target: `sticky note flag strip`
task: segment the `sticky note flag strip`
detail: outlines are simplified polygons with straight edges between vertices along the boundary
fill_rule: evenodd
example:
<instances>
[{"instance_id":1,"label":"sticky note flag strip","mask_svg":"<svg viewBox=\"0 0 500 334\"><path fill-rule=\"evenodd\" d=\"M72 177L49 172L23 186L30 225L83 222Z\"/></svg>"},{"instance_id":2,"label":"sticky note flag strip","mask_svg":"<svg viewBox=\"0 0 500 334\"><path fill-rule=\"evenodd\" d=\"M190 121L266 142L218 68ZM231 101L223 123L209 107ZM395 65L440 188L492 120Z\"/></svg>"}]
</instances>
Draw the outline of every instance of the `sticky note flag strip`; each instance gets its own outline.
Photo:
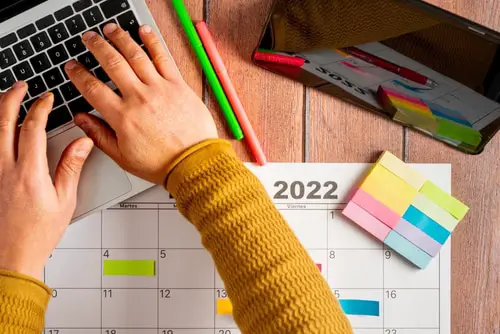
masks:
<instances>
[{"instance_id":1,"label":"sticky note flag strip","mask_svg":"<svg viewBox=\"0 0 500 334\"><path fill-rule=\"evenodd\" d=\"M217 299L217 315L231 315L233 312L233 307L231 301L228 299Z\"/></svg>"},{"instance_id":2,"label":"sticky note flag strip","mask_svg":"<svg viewBox=\"0 0 500 334\"><path fill-rule=\"evenodd\" d=\"M341 299L339 301L342 308L344 312L348 315L374 316L380 316L380 305L379 301L365 300Z\"/></svg>"},{"instance_id":3,"label":"sticky note flag strip","mask_svg":"<svg viewBox=\"0 0 500 334\"><path fill-rule=\"evenodd\" d=\"M104 260L104 276L155 276L155 260Z\"/></svg>"},{"instance_id":4,"label":"sticky note flag strip","mask_svg":"<svg viewBox=\"0 0 500 334\"><path fill-rule=\"evenodd\" d=\"M458 224L468 211L468 207L429 181L418 172L389 152L384 152L358 188L353 191L353 196L347 204L342 213L371 235L381 241L418 267L424 269L439 252L442 247L447 241Z\"/></svg>"}]
</instances>

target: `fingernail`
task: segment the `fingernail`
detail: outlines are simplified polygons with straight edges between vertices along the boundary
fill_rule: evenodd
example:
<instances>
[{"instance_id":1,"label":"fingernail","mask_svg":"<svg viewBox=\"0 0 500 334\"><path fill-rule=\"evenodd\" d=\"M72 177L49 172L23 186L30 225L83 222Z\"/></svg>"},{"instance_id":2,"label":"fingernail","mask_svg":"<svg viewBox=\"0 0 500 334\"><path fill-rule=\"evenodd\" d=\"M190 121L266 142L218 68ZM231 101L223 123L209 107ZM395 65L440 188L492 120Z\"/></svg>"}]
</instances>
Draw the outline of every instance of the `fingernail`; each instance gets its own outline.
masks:
<instances>
[{"instance_id":1,"label":"fingernail","mask_svg":"<svg viewBox=\"0 0 500 334\"><path fill-rule=\"evenodd\" d=\"M147 25L145 25L141 27L142 32L146 34L148 34L152 32L152 30L151 26Z\"/></svg>"},{"instance_id":2,"label":"fingernail","mask_svg":"<svg viewBox=\"0 0 500 334\"><path fill-rule=\"evenodd\" d=\"M47 92L40 96L40 99L46 99L50 97L51 95L52 97L52 93L51 92Z\"/></svg>"},{"instance_id":3,"label":"fingernail","mask_svg":"<svg viewBox=\"0 0 500 334\"><path fill-rule=\"evenodd\" d=\"M105 34L109 34L113 32L117 29L118 26L116 24L112 23L110 23L105 26L103 30Z\"/></svg>"},{"instance_id":4,"label":"fingernail","mask_svg":"<svg viewBox=\"0 0 500 334\"><path fill-rule=\"evenodd\" d=\"M95 37L96 35L97 37L97 33L93 31L89 31L85 33L82 37L83 41L87 41Z\"/></svg>"},{"instance_id":5,"label":"fingernail","mask_svg":"<svg viewBox=\"0 0 500 334\"><path fill-rule=\"evenodd\" d=\"M17 89L24 88L25 86L25 82L21 81L19 81L15 83L12 87L13 89Z\"/></svg>"},{"instance_id":6,"label":"fingernail","mask_svg":"<svg viewBox=\"0 0 500 334\"><path fill-rule=\"evenodd\" d=\"M81 158L86 158L89 154L93 146L93 142L90 140L85 140L77 147L76 151L76 155Z\"/></svg>"},{"instance_id":7,"label":"fingernail","mask_svg":"<svg viewBox=\"0 0 500 334\"><path fill-rule=\"evenodd\" d=\"M65 65L66 69L71 70L75 68L78 64L77 61L73 60L70 61Z\"/></svg>"}]
</instances>

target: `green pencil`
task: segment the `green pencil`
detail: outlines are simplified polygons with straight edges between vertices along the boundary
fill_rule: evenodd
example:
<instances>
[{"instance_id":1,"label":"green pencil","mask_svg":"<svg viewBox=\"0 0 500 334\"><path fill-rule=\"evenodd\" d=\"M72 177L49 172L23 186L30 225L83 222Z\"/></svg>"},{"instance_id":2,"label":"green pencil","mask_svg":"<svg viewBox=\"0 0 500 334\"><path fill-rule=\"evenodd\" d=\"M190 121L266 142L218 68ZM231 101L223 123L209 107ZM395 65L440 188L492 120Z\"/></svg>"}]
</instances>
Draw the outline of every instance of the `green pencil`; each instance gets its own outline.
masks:
<instances>
[{"instance_id":1,"label":"green pencil","mask_svg":"<svg viewBox=\"0 0 500 334\"><path fill-rule=\"evenodd\" d=\"M212 65L205 50L201 40L197 32L186 8L182 0L172 0L173 6L176 12L199 61L217 100L221 108L223 114L235 139L240 140L244 138L243 132L234 113Z\"/></svg>"}]
</instances>

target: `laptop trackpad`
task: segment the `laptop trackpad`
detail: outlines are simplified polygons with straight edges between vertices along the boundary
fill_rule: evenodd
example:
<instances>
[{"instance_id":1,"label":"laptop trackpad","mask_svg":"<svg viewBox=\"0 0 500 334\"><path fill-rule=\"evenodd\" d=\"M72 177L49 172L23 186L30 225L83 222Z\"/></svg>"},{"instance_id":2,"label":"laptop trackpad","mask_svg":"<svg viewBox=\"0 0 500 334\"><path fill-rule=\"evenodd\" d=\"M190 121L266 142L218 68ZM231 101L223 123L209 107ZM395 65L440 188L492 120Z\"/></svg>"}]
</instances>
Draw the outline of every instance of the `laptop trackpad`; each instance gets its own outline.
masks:
<instances>
[{"instance_id":1,"label":"laptop trackpad","mask_svg":"<svg viewBox=\"0 0 500 334\"><path fill-rule=\"evenodd\" d=\"M83 169L78 191L78 197L77 206L74 217L87 213L105 204L126 194L132 190L132 186L126 173L111 159L100 150L94 147ZM62 153L69 144L74 140L78 138L85 137L85 135L77 126L48 140L48 159L50 171L52 178Z\"/></svg>"}]
</instances>

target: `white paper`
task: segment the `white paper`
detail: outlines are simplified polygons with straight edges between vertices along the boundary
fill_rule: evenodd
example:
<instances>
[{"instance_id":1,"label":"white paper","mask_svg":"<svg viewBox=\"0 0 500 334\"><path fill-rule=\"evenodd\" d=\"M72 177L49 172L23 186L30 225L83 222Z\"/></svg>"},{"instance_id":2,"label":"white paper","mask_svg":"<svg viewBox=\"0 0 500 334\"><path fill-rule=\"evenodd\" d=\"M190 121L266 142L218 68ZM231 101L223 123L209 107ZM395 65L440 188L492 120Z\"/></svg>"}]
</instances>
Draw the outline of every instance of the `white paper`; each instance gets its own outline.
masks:
<instances>
[{"instance_id":1,"label":"white paper","mask_svg":"<svg viewBox=\"0 0 500 334\"><path fill-rule=\"evenodd\" d=\"M46 334L240 334L231 316L216 316L216 299L226 297L224 286L207 251L202 247L199 234L176 210L174 200L160 187L156 187L120 205L89 217L71 227L49 260L44 272L45 282L55 290L46 318ZM369 168L369 164L291 164L283 163L260 167L248 166L261 179L272 199L286 182L288 188L274 201L316 263L321 264L323 276L329 283L333 292L342 299L365 299L380 301L380 317L349 316L356 334L450 334L450 241L445 245L440 253L425 270L419 270L343 217L340 213L351 191L362 179ZM124 277L102 276L104 259L140 259L156 261L156 277ZM416 169L445 190L450 190L451 169L449 165L415 165Z\"/></svg>"}]
</instances>

